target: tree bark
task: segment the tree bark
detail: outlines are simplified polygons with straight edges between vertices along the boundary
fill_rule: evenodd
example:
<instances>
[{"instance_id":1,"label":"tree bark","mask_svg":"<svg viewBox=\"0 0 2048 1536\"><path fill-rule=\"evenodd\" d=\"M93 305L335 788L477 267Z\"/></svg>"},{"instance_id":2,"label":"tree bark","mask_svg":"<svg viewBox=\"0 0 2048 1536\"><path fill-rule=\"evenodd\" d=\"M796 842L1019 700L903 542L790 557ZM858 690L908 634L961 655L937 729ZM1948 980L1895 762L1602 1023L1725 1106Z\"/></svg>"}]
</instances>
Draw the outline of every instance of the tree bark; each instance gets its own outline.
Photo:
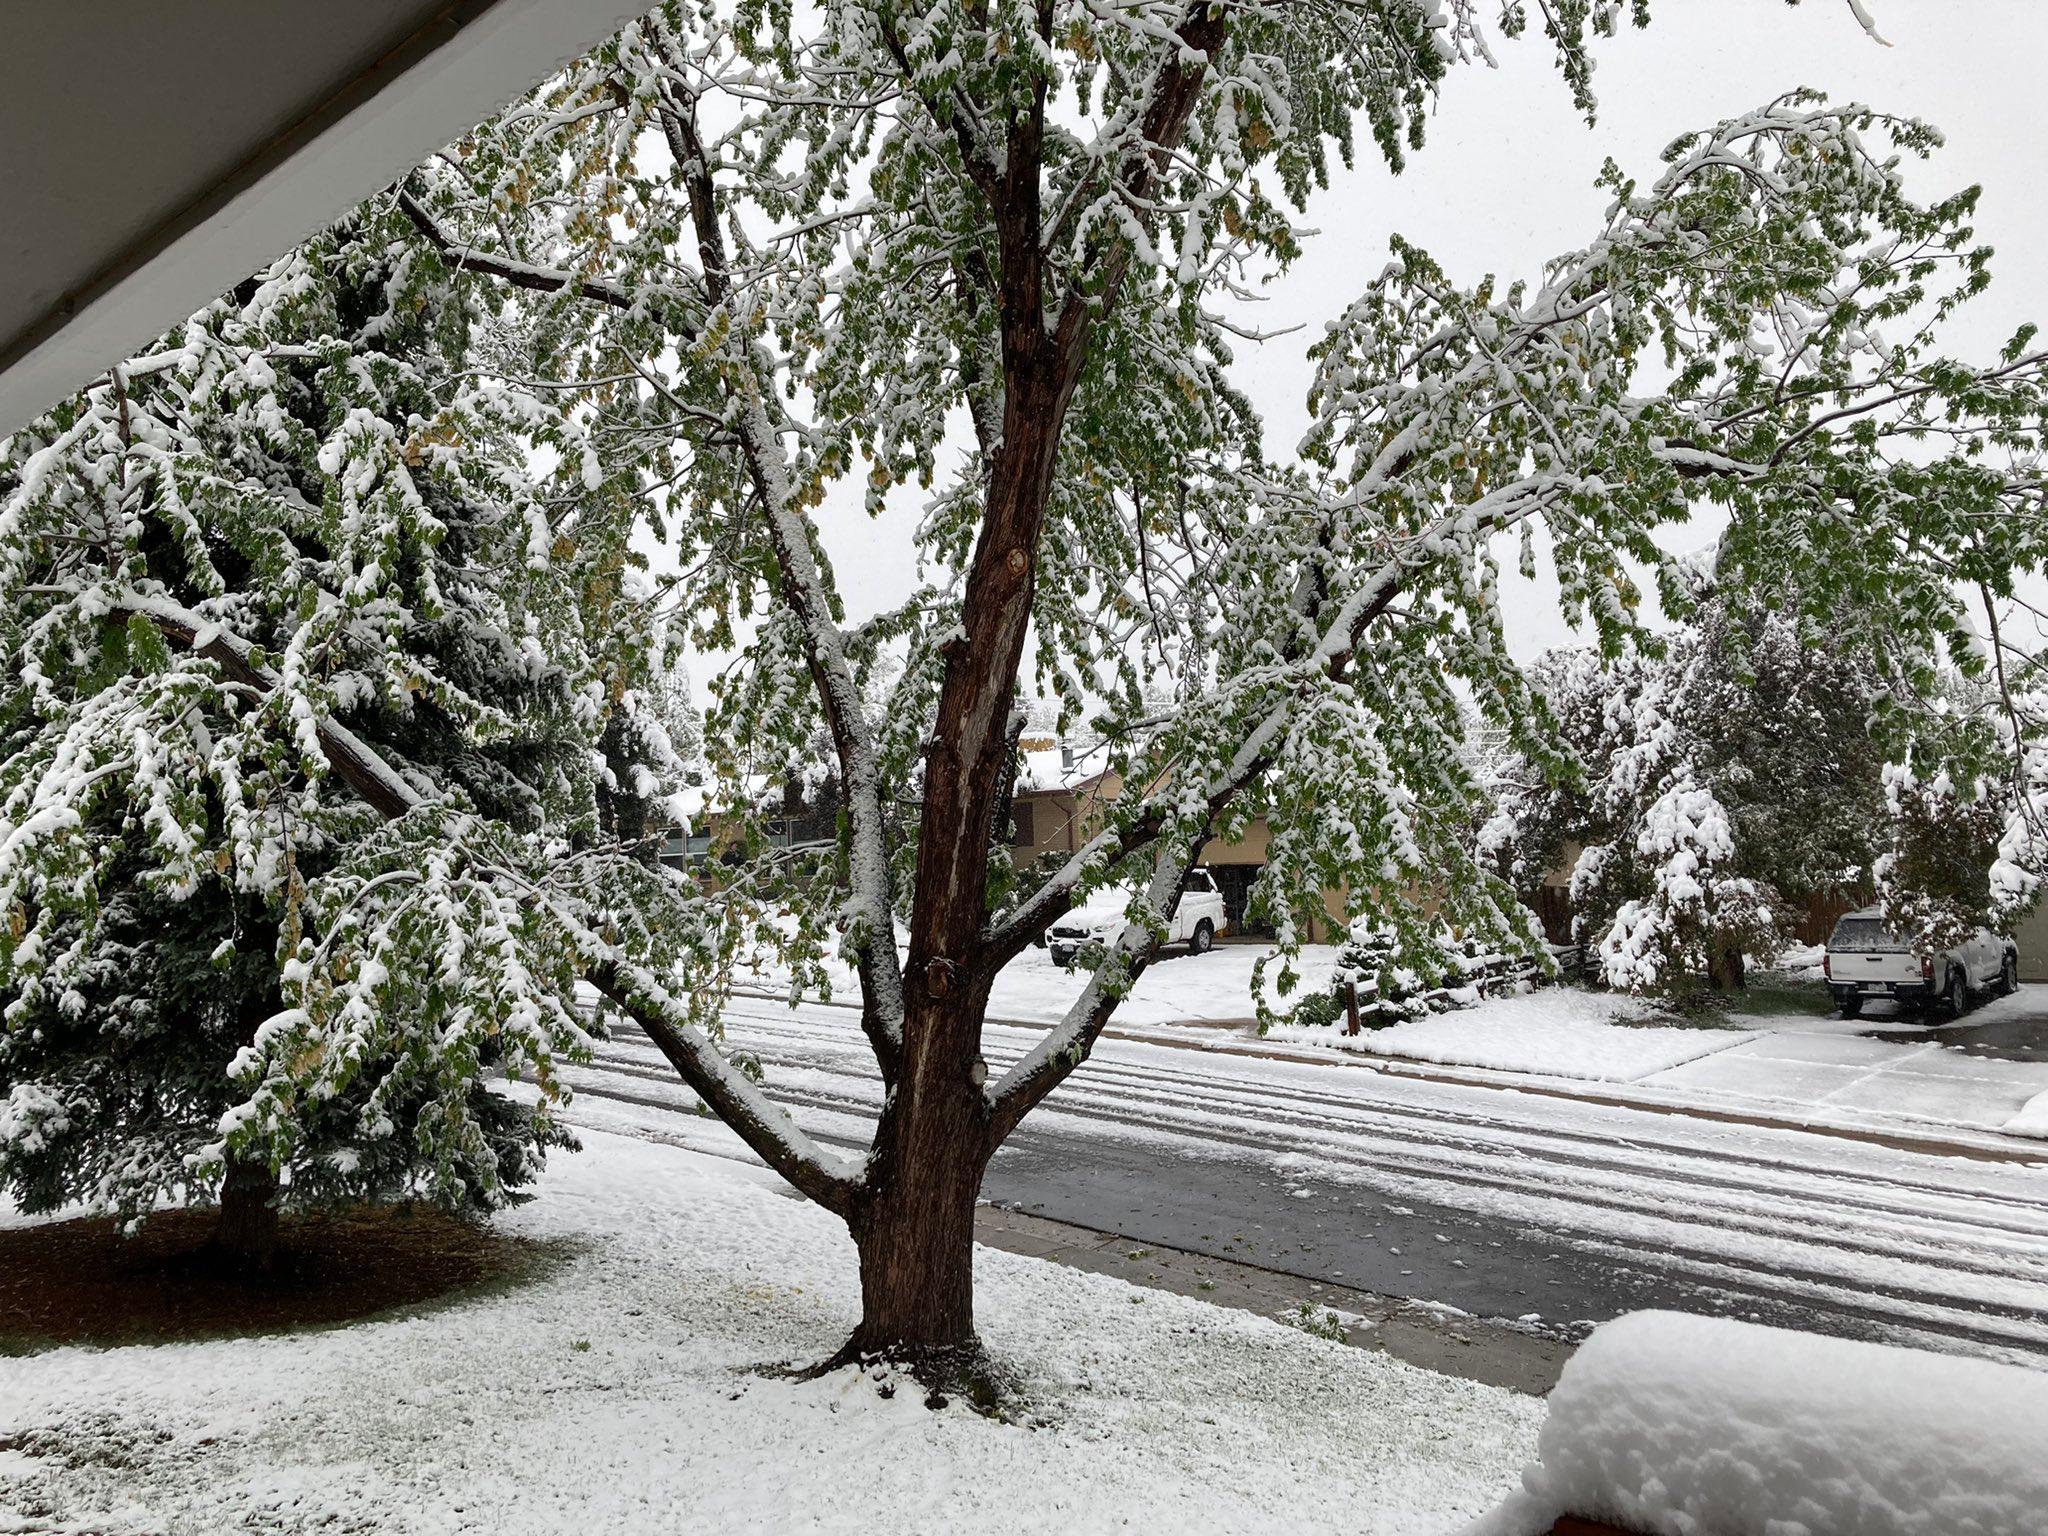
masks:
<instances>
[{"instance_id":1,"label":"tree bark","mask_svg":"<svg viewBox=\"0 0 2048 1536\"><path fill-rule=\"evenodd\" d=\"M842 1356L882 1356L905 1362L935 1386L972 1366L979 1353L974 1327L973 1292L974 1220L982 1179L993 1145L978 1042L987 987L942 985L946 996L926 999L906 1036L919 1044L883 1110L864 1195L848 1219L858 1251L863 1297L863 1318Z\"/></svg>"},{"instance_id":2,"label":"tree bark","mask_svg":"<svg viewBox=\"0 0 2048 1536\"><path fill-rule=\"evenodd\" d=\"M1716 992L1740 992L1745 987L1745 968L1743 951L1734 944L1717 944L1710 959L1708 978L1710 989Z\"/></svg>"},{"instance_id":3,"label":"tree bark","mask_svg":"<svg viewBox=\"0 0 2048 1536\"><path fill-rule=\"evenodd\" d=\"M233 1262L257 1271L268 1271L274 1262L279 1228L278 1195L281 1187L275 1174L266 1162L231 1159L226 1166L219 1195L218 1217L211 1245L217 1252Z\"/></svg>"},{"instance_id":4,"label":"tree bark","mask_svg":"<svg viewBox=\"0 0 2048 1536\"><path fill-rule=\"evenodd\" d=\"M862 1319L847 1347L851 1354L941 1365L950 1357L976 1351L973 1301L973 1231L982 1167L977 1148L962 1147L965 1159L930 1171L929 1177L894 1180L871 1204L854 1227L862 1289Z\"/></svg>"}]
</instances>

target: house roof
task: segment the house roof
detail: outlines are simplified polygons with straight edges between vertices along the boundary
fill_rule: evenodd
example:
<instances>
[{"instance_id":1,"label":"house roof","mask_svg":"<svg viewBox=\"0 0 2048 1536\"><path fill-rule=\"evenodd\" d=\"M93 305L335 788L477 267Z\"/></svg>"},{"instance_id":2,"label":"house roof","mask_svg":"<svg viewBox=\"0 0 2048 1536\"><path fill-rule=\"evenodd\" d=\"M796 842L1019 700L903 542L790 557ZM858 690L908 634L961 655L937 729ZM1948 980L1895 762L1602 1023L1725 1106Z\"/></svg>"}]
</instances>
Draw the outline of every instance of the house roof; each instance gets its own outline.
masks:
<instances>
[{"instance_id":1,"label":"house roof","mask_svg":"<svg viewBox=\"0 0 2048 1536\"><path fill-rule=\"evenodd\" d=\"M0 287L0 437L15 429L442 146L643 9L647 0L359 0L281 4L276 0L96 0L92 3L9 5L0 61Z\"/></svg>"}]
</instances>

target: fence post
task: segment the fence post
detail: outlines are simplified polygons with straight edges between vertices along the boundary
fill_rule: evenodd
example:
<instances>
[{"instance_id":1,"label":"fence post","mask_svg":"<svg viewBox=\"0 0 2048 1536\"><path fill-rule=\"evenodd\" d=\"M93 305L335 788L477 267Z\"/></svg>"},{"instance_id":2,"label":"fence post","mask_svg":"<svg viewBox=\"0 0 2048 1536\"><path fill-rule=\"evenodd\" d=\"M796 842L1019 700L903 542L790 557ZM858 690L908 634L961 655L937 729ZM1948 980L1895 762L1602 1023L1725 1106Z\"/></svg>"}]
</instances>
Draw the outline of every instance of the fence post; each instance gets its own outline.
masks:
<instances>
[{"instance_id":1,"label":"fence post","mask_svg":"<svg viewBox=\"0 0 2048 1536\"><path fill-rule=\"evenodd\" d=\"M1359 1015L1355 980L1348 980L1346 986L1346 1003L1347 1023L1345 1032L1347 1036L1357 1036L1361 1028Z\"/></svg>"}]
</instances>

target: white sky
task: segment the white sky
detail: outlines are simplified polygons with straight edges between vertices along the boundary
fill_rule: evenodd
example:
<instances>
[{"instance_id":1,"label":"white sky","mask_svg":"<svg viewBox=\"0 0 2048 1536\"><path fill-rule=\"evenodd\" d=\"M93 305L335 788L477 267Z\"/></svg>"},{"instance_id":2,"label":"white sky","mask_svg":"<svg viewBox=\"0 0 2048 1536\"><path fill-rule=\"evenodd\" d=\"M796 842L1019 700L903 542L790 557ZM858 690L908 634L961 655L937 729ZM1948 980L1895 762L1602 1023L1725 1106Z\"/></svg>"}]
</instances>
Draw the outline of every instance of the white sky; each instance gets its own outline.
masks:
<instances>
[{"instance_id":1,"label":"white sky","mask_svg":"<svg viewBox=\"0 0 2048 1536\"><path fill-rule=\"evenodd\" d=\"M1946 132L1949 145L1932 161L1910 168L1908 188L1927 201L1974 182L1983 186L1978 235L1998 249L1991 287L1950 330L1950 351L1987 358L2026 317L2048 318L2048 135L2040 130L2041 61L2048 56L2048 0L1865 0L1890 48L1870 40L1842 0L1654 0L1652 26L1608 40L1597 51L1598 121L1590 127L1577 115L1540 36L1495 44L1499 68L1455 68L1429 127L1427 145L1397 178L1366 144L1359 165L1313 202L1303 221L1320 232L1251 318L1267 329L1299 325L1305 330L1264 344L1240 344L1237 377L1267 418L1271 447L1287 450L1305 427L1306 346L1386 262L1389 236L1397 232L1426 248L1462 283L1492 271L1504 278L1536 276L1544 260L1594 237L1605 205L1592 180L1608 155L1643 181L1655 175L1660 148L1679 133L1755 107L1798 85L1931 121ZM915 579L906 556L918 498L906 495L876 524L842 501L823 510L824 536L853 616L869 614L905 596ZM1526 658L1571 639L1546 588L1523 583L1510 572L1503 592L1512 647ZM1715 530L1701 528L1677 547L1701 546Z\"/></svg>"}]
</instances>

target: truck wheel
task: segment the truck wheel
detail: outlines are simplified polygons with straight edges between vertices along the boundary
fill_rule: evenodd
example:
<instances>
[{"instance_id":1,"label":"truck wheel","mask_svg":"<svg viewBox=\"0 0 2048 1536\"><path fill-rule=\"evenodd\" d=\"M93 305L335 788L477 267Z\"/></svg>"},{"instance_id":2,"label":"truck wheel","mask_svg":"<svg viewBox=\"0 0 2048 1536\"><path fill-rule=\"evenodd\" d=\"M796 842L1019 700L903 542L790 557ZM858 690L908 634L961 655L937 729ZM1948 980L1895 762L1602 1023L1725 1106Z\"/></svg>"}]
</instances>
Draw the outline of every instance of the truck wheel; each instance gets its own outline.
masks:
<instances>
[{"instance_id":1,"label":"truck wheel","mask_svg":"<svg viewBox=\"0 0 2048 1536\"><path fill-rule=\"evenodd\" d=\"M1861 1016L1863 1005L1863 997L1856 995L1851 995L1844 998L1840 1004L1840 1014L1843 1019L1855 1019Z\"/></svg>"},{"instance_id":2,"label":"truck wheel","mask_svg":"<svg viewBox=\"0 0 2048 1536\"><path fill-rule=\"evenodd\" d=\"M1214 932L1211 922L1205 918L1198 922L1188 942L1189 953L1196 955L1203 954L1210 950L1213 944Z\"/></svg>"},{"instance_id":3,"label":"truck wheel","mask_svg":"<svg viewBox=\"0 0 2048 1536\"><path fill-rule=\"evenodd\" d=\"M1998 989L2001 996L2009 996L2015 993L2019 985L2016 956L2008 952L2003 961Z\"/></svg>"},{"instance_id":4,"label":"truck wheel","mask_svg":"<svg viewBox=\"0 0 2048 1536\"><path fill-rule=\"evenodd\" d=\"M1961 969L1951 966L1947 990L1945 995L1946 1011L1951 1020L1961 1019L1967 1011L1968 1005L1967 991Z\"/></svg>"}]
</instances>

